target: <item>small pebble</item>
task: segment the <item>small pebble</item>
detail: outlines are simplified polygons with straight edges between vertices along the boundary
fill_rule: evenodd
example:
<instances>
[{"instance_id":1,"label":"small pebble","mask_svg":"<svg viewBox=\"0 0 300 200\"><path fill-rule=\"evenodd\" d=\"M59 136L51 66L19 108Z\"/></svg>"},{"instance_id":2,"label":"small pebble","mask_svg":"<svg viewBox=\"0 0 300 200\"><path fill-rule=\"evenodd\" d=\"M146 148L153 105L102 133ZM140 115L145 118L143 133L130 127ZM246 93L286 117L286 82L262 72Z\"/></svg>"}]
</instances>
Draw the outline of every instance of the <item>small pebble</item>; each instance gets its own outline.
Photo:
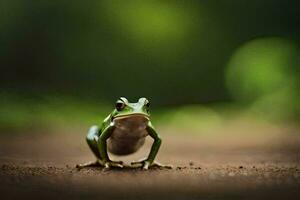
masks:
<instances>
[{"instance_id":1,"label":"small pebble","mask_svg":"<svg viewBox=\"0 0 300 200\"><path fill-rule=\"evenodd\" d=\"M194 164L193 160L192 162L191 160L189 163L190 166L193 166Z\"/></svg>"}]
</instances>

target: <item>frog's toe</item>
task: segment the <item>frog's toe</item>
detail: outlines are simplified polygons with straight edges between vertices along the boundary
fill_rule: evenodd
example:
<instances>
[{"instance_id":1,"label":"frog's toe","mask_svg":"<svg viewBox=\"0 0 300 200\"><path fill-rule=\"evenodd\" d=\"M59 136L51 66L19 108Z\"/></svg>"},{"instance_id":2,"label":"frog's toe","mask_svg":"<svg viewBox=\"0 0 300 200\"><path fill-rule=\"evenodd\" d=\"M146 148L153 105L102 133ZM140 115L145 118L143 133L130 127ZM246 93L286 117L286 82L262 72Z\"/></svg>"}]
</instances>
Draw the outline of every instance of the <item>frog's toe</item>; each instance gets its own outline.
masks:
<instances>
[{"instance_id":1,"label":"frog's toe","mask_svg":"<svg viewBox=\"0 0 300 200\"><path fill-rule=\"evenodd\" d=\"M145 161L131 162L131 167L134 168L141 168L145 170L148 170L150 166L152 166L149 161L147 161L143 160Z\"/></svg>"},{"instance_id":2,"label":"frog's toe","mask_svg":"<svg viewBox=\"0 0 300 200\"><path fill-rule=\"evenodd\" d=\"M149 162L145 162L143 166L143 170L148 170L150 165L150 163Z\"/></svg>"},{"instance_id":3,"label":"frog's toe","mask_svg":"<svg viewBox=\"0 0 300 200\"><path fill-rule=\"evenodd\" d=\"M160 168L171 169L174 167L171 165L165 165L160 163L156 161L152 164L152 166Z\"/></svg>"},{"instance_id":4,"label":"frog's toe","mask_svg":"<svg viewBox=\"0 0 300 200\"><path fill-rule=\"evenodd\" d=\"M89 162L82 164L77 164L76 167L77 169L81 169L87 167L101 166L101 164L97 161L91 161L93 162Z\"/></svg>"},{"instance_id":5,"label":"frog's toe","mask_svg":"<svg viewBox=\"0 0 300 200\"><path fill-rule=\"evenodd\" d=\"M104 165L105 169L110 169L110 167L109 163L105 163Z\"/></svg>"},{"instance_id":6,"label":"frog's toe","mask_svg":"<svg viewBox=\"0 0 300 200\"><path fill-rule=\"evenodd\" d=\"M116 163L112 163L111 166L114 167L123 168L124 166L122 164Z\"/></svg>"},{"instance_id":7,"label":"frog's toe","mask_svg":"<svg viewBox=\"0 0 300 200\"><path fill-rule=\"evenodd\" d=\"M106 170L112 168L110 167L123 168L124 167L122 163L124 162L120 161L110 161L105 163L104 162L104 167Z\"/></svg>"}]
</instances>

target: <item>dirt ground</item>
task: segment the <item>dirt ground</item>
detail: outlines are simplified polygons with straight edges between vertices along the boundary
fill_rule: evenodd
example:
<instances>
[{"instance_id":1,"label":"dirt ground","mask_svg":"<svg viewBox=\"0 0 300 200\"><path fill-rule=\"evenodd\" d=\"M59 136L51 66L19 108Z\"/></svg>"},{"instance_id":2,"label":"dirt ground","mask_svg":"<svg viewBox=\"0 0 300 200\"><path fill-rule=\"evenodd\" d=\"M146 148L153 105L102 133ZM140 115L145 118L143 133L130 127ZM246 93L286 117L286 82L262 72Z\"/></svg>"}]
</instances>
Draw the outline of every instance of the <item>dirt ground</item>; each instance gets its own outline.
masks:
<instances>
[{"instance_id":1,"label":"dirt ground","mask_svg":"<svg viewBox=\"0 0 300 200\"><path fill-rule=\"evenodd\" d=\"M148 171L137 169L128 169L104 171L100 168L91 168L79 170L75 169L76 164L94 160L93 156L85 143L85 130L80 128L70 131L31 131L33 133L12 135L3 133L0 137L0 193L1 199L93 199L218 199L300 199L300 133L298 128L270 127L266 128L250 126L243 129L229 127L219 130L220 133L212 135L193 135L177 134L161 128L162 132L163 143L157 159L163 163L173 164L173 169L152 169ZM151 142L150 138L144 147L136 154L125 157L110 156L116 160L122 160L126 163L146 156Z\"/></svg>"}]
</instances>

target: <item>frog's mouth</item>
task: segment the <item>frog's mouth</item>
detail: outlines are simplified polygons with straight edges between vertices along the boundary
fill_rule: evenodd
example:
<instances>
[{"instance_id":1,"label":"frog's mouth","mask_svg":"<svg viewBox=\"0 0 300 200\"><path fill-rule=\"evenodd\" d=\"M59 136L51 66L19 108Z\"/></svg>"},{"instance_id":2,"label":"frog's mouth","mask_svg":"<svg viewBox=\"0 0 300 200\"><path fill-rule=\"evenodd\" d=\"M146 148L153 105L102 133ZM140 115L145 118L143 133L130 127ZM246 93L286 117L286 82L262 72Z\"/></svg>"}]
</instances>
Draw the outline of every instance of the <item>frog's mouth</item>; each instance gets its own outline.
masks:
<instances>
[{"instance_id":1,"label":"frog's mouth","mask_svg":"<svg viewBox=\"0 0 300 200\"><path fill-rule=\"evenodd\" d=\"M135 130L141 130L145 129L149 121L149 116L148 116L144 114L131 114L127 115L124 115L115 117L113 120L117 128L126 129L134 131Z\"/></svg>"},{"instance_id":2,"label":"frog's mouth","mask_svg":"<svg viewBox=\"0 0 300 200\"><path fill-rule=\"evenodd\" d=\"M113 119L114 120L116 120L128 118L144 118L148 120L149 120L149 116L145 114L139 113L131 113L131 114L115 116Z\"/></svg>"}]
</instances>

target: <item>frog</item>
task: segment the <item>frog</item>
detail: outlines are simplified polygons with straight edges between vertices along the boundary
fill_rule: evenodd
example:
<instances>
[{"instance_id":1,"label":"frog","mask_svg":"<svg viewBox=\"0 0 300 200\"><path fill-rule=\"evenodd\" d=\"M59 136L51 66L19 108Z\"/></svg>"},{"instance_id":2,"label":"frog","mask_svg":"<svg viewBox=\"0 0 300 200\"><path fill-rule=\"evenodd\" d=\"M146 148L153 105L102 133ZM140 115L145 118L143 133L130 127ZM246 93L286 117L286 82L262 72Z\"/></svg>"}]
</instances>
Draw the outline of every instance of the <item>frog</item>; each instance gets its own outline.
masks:
<instances>
[{"instance_id":1,"label":"frog","mask_svg":"<svg viewBox=\"0 0 300 200\"><path fill-rule=\"evenodd\" d=\"M100 126L94 125L90 127L86 137L86 141L90 149L96 157L96 161L78 165L76 167L80 169L85 167L94 166L101 166L106 169L115 168L124 168L123 161L114 161L109 158L108 152L109 152L115 155L122 156L128 155L136 152L144 145L146 137L149 136L153 139L153 142L149 153L147 157L136 162L131 162L130 167L137 168L141 167L142 169L147 170L152 167L169 168L169 169L173 167L170 165L164 165L154 160L160 148L162 141L160 136L152 124L150 118L150 103L148 99L144 97L139 98L136 103L131 103L124 97L119 97L116 102L113 111L105 118Z\"/></svg>"}]
</instances>

